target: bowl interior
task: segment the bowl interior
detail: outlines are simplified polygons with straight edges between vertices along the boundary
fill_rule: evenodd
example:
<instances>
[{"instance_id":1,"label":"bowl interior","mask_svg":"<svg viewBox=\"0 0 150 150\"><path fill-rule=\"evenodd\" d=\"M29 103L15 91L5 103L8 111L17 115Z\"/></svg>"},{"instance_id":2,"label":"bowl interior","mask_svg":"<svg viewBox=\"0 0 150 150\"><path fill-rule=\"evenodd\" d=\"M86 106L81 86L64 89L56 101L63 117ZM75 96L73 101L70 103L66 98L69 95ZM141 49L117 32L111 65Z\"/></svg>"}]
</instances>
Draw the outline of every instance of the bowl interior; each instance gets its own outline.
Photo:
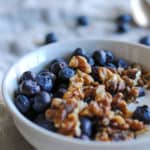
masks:
<instances>
[{"instance_id":1,"label":"bowl interior","mask_svg":"<svg viewBox=\"0 0 150 150\"><path fill-rule=\"evenodd\" d=\"M84 48L87 52L88 53L92 54L93 51L97 49L103 49L110 50L114 53L116 57L120 58L120 57L125 59L130 62L134 62L142 64L143 66L144 67L150 70L150 61L149 57L150 55L150 51L148 48L138 45L131 44L120 42L111 41L97 40L81 40L79 41L67 42L49 45L46 46L34 51L26 56L25 56L12 67L5 77L3 84L3 94L5 98L6 103L10 111L14 114L16 114L20 112L18 111L13 103L13 97L15 89L17 89L17 81L21 74L25 71L35 69L33 70L37 71L41 70L45 65L48 65L51 60L57 58L61 58L61 57L65 58L69 55L71 54L74 49L79 47ZM147 96L141 100L140 101L139 105L140 105L144 103L150 105L150 101L147 100L150 98L150 93L148 92L147 91ZM146 132L148 133L141 137L142 139L150 137L150 132ZM130 105L130 109L134 109L134 106ZM23 119L18 114L19 119Z\"/></svg>"}]
</instances>

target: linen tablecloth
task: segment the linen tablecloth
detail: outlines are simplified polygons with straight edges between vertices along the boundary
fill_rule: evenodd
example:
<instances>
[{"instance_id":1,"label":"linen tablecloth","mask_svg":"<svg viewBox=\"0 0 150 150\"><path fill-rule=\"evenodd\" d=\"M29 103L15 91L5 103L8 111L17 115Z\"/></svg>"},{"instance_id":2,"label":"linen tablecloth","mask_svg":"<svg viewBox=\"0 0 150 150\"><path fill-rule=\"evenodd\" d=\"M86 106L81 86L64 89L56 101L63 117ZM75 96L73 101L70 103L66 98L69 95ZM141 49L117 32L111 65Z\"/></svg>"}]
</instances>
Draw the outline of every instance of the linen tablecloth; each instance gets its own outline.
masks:
<instances>
[{"instance_id":1,"label":"linen tablecloth","mask_svg":"<svg viewBox=\"0 0 150 150\"><path fill-rule=\"evenodd\" d=\"M44 39L45 33L52 32L56 33L59 38L59 41L81 38L96 37L100 39L112 39L133 42L137 42L139 38L150 33L149 29L145 29L135 26L131 26L130 32L123 34L116 34L116 26L115 19L119 14L131 12L129 0L63 0L9 0L0 0L0 61L0 84L1 84L3 76L6 70L21 56L30 51L35 50L39 47L38 43L42 43ZM17 130L12 120L5 107L2 96L0 94L0 150L31 150L33 149L22 137ZM89 16L90 20L90 25L86 27L77 27L75 18L80 15L85 15Z\"/></svg>"}]
</instances>

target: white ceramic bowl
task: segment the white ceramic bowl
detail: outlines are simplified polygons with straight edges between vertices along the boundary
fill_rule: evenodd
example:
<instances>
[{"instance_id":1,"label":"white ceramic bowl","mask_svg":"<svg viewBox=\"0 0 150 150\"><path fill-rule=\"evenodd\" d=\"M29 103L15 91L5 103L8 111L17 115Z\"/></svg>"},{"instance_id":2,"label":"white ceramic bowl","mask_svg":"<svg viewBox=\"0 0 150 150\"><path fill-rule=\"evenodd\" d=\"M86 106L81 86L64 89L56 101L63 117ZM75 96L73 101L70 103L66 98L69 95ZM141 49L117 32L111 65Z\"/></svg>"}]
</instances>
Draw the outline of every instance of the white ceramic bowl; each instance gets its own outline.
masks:
<instances>
[{"instance_id":1,"label":"white ceramic bowl","mask_svg":"<svg viewBox=\"0 0 150 150\"><path fill-rule=\"evenodd\" d=\"M36 148L40 150L99 150L134 150L132 149L141 150L148 150L150 146L150 134L149 132L145 135L135 140L119 142L97 142L83 141L66 137L61 135L50 132L38 126L30 121L21 114L15 106L13 102L13 95L14 91L17 87L17 80L23 72L31 69L36 67L38 71L39 70L54 58L65 57L69 55L76 47L81 47L88 51L88 53L92 53L96 49L105 49L112 50L117 57L122 57L129 61L133 62L137 62L141 64L146 68L150 69L150 50L146 47L136 44L132 44L121 42L110 41L100 40L77 40L79 41L66 42L62 43L58 43L45 46L31 53L24 57L13 66L6 75L3 82L3 97L17 127L20 132L28 142ZM150 97L149 95L141 101L144 103L150 104ZM149 97L149 102L148 100Z\"/></svg>"}]
</instances>

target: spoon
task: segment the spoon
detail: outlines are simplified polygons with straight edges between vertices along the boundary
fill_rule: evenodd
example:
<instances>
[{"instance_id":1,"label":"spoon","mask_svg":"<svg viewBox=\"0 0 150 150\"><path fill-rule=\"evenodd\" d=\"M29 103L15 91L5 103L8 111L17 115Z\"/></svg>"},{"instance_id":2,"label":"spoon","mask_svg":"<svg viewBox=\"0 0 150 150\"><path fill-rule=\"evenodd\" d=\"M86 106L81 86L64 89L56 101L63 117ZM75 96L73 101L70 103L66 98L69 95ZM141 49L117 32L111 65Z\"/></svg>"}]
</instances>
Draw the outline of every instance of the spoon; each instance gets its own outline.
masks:
<instances>
[{"instance_id":1,"label":"spoon","mask_svg":"<svg viewBox=\"0 0 150 150\"><path fill-rule=\"evenodd\" d=\"M131 7L133 18L136 24L143 27L150 27L150 0L131 0Z\"/></svg>"}]
</instances>

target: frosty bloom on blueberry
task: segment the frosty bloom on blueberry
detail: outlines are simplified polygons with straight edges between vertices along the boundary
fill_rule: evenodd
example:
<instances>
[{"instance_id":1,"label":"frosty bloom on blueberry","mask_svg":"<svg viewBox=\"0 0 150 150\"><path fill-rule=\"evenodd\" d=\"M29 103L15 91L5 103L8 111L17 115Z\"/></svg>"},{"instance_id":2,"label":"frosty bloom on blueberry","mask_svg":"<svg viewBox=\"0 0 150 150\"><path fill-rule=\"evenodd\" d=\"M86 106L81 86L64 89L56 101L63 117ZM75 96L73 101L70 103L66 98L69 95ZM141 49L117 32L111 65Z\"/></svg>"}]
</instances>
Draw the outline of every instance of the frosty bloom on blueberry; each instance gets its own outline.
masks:
<instances>
[{"instance_id":1,"label":"frosty bloom on blueberry","mask_svg":"<svg viewBox=\"0 0 150 150\"><path fill-rule=\"evenodd\" d=\"M69 62L62 58L57 58L52 60L47 67L44 68L39 72L28 71L24 72L18 81L18 90L15 91L14 102L19 111L26 117L38 125L50 131L67 136L83 140L109 141L128 140L133 139L138 131L142 134L147 129L147 125L150 124L150 107L146 105L137 107L132 113L128 108L128 104L137 102L137 98L146 96L146 91L150 88L149 84L150 76L150 71L145 70L138 64L134 65L122 58L117 58L112 51L103 49L95 50L93 54L88 54L84 48L76 48L70 56L68 56ZM131 20L130 16L119 16L118 22L129 23ZM81 25L87 25L86 18L79 18L78 22ZM47 43L56 41L52 35L47 35ZM121 27L121 32L126 29Z\"/></svg>"}]
</instances>

